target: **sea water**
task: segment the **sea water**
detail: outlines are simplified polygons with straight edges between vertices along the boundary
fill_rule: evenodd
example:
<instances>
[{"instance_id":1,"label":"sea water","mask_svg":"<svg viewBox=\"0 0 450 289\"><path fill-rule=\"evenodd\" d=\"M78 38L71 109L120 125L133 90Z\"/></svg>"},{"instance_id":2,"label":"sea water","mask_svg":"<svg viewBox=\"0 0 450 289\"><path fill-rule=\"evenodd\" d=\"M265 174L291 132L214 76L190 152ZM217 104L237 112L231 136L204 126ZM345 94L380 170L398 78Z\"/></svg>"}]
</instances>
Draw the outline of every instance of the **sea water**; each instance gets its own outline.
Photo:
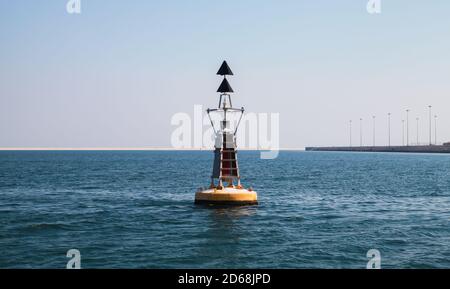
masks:
<instances>
[{"instance_id":1,"label":"sea water","mask_svg":"<svg viewBox=\"0 0 450 289\"><path fill-rule=\"evenodd\" d=\"M213 156L209 151L2 151L0 155L0 268L65 268L68 260L65 253L70 249L80 250L82 268L365 268L369 259L366 255L370 249L380 250L382 268L450 268L450 155L310 152L281 152L278 158L271 160L260 159L259 152L239 151L239 162L243 186L252 186L258 193L260 204L256 206L236 207L198 206L193 204L196 188L209 185Z\"/></svg>"}]
</instances>

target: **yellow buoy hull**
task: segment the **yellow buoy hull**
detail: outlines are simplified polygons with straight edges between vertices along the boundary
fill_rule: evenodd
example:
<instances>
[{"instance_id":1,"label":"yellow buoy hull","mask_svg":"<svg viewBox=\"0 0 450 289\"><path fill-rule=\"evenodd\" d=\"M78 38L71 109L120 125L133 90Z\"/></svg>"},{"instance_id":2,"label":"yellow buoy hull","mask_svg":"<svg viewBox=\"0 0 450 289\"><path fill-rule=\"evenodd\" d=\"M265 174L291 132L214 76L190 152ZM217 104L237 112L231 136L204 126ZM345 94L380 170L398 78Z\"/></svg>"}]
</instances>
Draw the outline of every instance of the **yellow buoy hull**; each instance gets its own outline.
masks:
<instances>
[{"instance_id":1,"label":"yellow buoy hull","mask_svg":"<svg viewBox=\"0 0 450 289\"><path fill-rule=\"evenodd\" d=\"M257 198L257 192L244 189L230 188L224 187L226 188L218 189L214 188L200 191L196 192L195 197L195 204L207 204L230 205L254 205L258 203Z\"/></svg>"}]
</instances>

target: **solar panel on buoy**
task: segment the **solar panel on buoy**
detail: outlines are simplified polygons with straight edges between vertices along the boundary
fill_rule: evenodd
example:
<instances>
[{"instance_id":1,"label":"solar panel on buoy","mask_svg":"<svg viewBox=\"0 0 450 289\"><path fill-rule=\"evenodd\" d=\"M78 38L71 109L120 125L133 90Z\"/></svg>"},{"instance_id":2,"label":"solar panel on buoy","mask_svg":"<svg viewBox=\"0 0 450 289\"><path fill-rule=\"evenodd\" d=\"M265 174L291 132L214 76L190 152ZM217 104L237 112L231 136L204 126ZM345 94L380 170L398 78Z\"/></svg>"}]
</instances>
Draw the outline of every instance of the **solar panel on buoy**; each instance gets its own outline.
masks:
<instances>
[{"instance_id":1,"label":"solar panel on buoy","mask_svg":"<svg viewBox=\"0 0 450 289\"><path fill-rule=\"evenodd\" d=\"M201 189L195 193L195 203L209 204L240 205L257 204L257 193L251 189L246 189L242 186L237 157L236 135L239 124L244 112L244 108L233 108L230 93L234 92L225 75L234 75L226 61L224 61L216 74L224 77L221 84L217 90L220 94L218 107L213 109L208 109L207 112L215 133L215 142L213 166L210 186L207 190ZM240 117L235 129L231 129L230 122L227 118L227 114L240 113ZM210 114L216 112L220 113L224 116L220 122L220 127L216 129L212 120Z\"/></svg>"}]
</instances>

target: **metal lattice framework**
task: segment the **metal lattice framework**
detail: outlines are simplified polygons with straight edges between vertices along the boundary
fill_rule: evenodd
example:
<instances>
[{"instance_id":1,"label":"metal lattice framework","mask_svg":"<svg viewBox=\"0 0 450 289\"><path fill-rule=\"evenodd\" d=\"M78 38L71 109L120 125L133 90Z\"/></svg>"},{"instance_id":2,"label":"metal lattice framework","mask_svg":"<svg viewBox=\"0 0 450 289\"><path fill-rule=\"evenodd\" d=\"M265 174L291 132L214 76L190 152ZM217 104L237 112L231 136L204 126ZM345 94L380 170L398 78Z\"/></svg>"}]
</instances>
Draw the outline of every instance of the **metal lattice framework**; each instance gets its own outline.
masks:
<instances>
[{"instance_id":1,"label":"metal lattice framework","mask_svg":"<svg viewBox=\"0 0 450 289\"><path fill-rule=\"evenodd\" d=\"M214 157L213 170L211 178L211 188L222 188L226 182L228 187L235 187L235 181L237 181L237 187L241 188L239 169L237 158L236 139L236 134L244 113L244 108L233 108L230 93L234 93L225 75L234 75L225 60L217 73L218 74L223 76L224 78L217 91L220 95L218 107L214 109L207 109L207 113L214 131L216 137L216 141L214 153ZM229 120L227 120L227 114L231 113L240 113L240 117L234 130L231 130L229 126ZM216 128L212 119L211 113L218 113L222 114L222 118L220 127ZM215 185L215 180L218 180L218 186Z\"/></svg>"}]
</instances>

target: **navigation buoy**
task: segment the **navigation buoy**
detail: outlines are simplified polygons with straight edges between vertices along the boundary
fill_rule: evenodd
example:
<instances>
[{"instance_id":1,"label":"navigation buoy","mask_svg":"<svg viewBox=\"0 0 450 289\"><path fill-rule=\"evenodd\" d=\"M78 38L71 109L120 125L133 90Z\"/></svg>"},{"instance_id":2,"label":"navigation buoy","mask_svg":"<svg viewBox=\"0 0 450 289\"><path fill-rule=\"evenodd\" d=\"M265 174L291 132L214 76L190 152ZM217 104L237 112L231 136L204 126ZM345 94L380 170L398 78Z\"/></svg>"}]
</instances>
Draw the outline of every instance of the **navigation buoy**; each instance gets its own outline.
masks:
<instances>
[{"instance_id":1,"label":"navigation buoy","mask_svg":"<svg viewBox=\"0 0 450 289\"><path fill-rule=\"evenodd\" d=\"M231 70L226 61L224 61L221 66L217 74L223 76L223 80L217 91L220 95L218 108L212 109L207 109L207 113L210 119L215 135L215 142L214 159L211 180L211 186L207 189L199 189L195 195L195 203L200 204L241 205L252 205L257 204L257 193L250 188L246 189L241 183L237 158L236 141L236 134L244 112L244 108L233 108L230 93L234 92L226 77L228 75L233 75ZM239 121L234 129L230 129L230 122L226 116L231 113L240 113ZM211 117L211 113L218 113L221 115L220 126L217 130Z\"/></svg>"}]
</instances>

